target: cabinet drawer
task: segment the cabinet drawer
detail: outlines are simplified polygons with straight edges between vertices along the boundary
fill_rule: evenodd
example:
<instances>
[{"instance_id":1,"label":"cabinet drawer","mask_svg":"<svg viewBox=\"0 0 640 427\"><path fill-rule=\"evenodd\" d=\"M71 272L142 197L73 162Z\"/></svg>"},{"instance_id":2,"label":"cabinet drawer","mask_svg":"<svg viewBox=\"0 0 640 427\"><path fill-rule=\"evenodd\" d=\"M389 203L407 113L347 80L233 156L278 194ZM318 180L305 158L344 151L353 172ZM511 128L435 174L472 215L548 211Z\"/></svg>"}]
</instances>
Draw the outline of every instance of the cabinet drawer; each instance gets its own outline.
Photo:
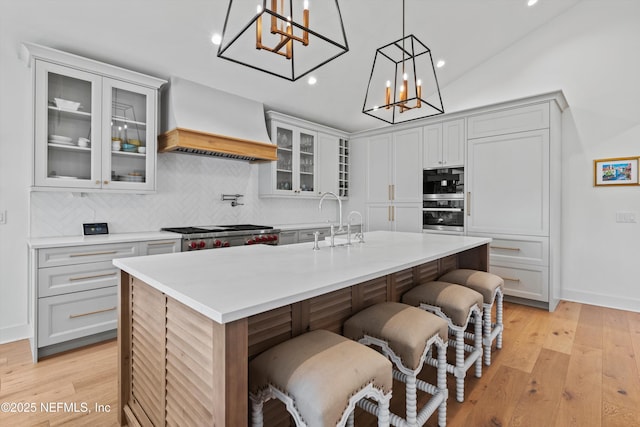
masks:
<instances>
[{"instance_id":1,"label":"cabinet drawer","mask_svg":"<svg viewBox=\"0 0 640 427\"><path fill-rule=\"evenodd\" d=\"M318 229L304 229L298 231L298 243L309 242L314 242L314 234L317 230L319 233L319 241L323 241L325 237L330 237L330 228L322 228Z\"/></svg>"},{"instance_id":2,"label":"cabinet drawer","mask_svg":"<svg viewBox=\"0 0 640 427\"><path fill-rule=\"evenodd\" d=\"M115 329L117 328L117 287L98 289L42 298L38 299L38 346L42 347Z\"/></svg>"},{"instance_id":3,"label":"cabinet drawer","mask_svg":"<svg viewBox=\"0 0 640 427\"><path fill-rule=\"evenodd\" d=\"M178 239L174 240L150 241L140 243L140 255L154 255L159 254L180 252L181 245L180 244L181 240Z\"/></svg>"},{"instance_id":4,"label":"cabinet drawer","mask_svg":"<svg viewBox=\"0 0 640 427\"><path fill-rule=\"evenodd\" d=\"M542 103L528 106L512 108L489 113L475 115L468 118L468 139L506 134L524 131L549 128L549 107L548 103Z\"/></svg>"},{"instance_id":5,"label":"cabinet drawer","mask_svg":"<svg viewBox=\"0 0 640 427\"><path fill-rule=\"evenodd\" d=\"M491 263L489 271L503 278L505 283L505 294L522 298L548 302L548 267L524 266L517 266L519 267L498 265Z\"/></svg>"},{"instance_id":6,"label":"cabinet drawer","mask_svg":"<svg viewBox=\"0 0 640 427\"><path fill-rule=\"evenodd\" d=\"M496 264L505 265L509 263L520 263L524 264L548 266L549 254L549 241L547 237L537 237L515 238L511 236L497 236L493 234L475 233L468 233L469 236L484 237L493 238L490 247L490 259L492 264Z\"/></svg>"},{"instance_id":7,"label":"cabinet drawer","mask_svg":"<svg viewBox=\"0 0 640 427\"><path fill-rule=\"evenodd\" d=\"M119 269L114 266L111 261L104 261L102 262L44 268L38 269L38 296L43 297L66 294L68 293L108 287L118 285Z\"/></svg>"},{"instance_id":8,"label":"cabinet drawer","mask_svg":"<svg viewBox=\"0 0 640 427\"><path fill-rule=\"evenodd\" d=\"M137 241L132 243L123 243L96 245L61 247L42 249L38 250L38 268L103 261L108 261L117 258L136 256L139 254L138 245Z\"/></svg>"},{"instance_id":9,"label":"cabinet drawer","mask_svg":"<svg viewBox=\"0 0 640 427\"><path fill-rule=\"evenodd\" d=\"M289 231L281 231L279 237L279 245L286 245L298 243L298 231L296 230L293 230Z\"/></svg>"}]
</instances>

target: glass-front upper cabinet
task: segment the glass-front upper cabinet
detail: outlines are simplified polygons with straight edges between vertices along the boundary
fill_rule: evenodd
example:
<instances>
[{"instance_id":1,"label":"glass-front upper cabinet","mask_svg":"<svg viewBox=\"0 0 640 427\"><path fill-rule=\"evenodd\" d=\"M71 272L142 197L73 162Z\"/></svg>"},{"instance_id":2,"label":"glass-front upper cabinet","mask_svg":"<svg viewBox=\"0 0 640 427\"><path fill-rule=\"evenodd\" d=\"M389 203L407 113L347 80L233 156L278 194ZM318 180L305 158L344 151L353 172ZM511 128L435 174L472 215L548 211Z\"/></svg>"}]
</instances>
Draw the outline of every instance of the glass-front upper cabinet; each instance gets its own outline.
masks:
<instances>
[{"instance_id":1,"label":"glass-front upper cabinet","mask_svg":"<svg viewBox=\"0 0 640 427\"><path fill-rule=\"evenodd\" d=\"M37 186L51 187L66 186L77 188L94 188L101 185L100 155L94 149L93 144L100 139L101 103L101 76L71 69L54 64L38 61L36 65L36 82L35 113L36 117L35 138L36 142L35 153L35 182Z\"/></svg>"},{"instance_id":2,"label":"glass-front upper cabinet","mask_svg":"<svg viewBox=\"0 0 640 427\"><path fill-rule=\"evenodd\" d=\"M277 146L278 161L261 165L261 172L263 179L261 179L261 195L274 195L289 196L304 195L315 196L316 178L316 148L317 132L309 130L281 122L271 121L271 139Z\"/></svg>"},{"instance_id":3,"label":"glass-front upper cabinet","mask_svg":"<svg viewBox=\"0 0 640 427\"><path fill-rule=\"evenodd\" d=\"M132 186L153 190L155 149L150 152L146 150L150 141L155 148L155 135L153 123L153 118L148 116L148 112L154 112L155 94L154 90L111 79L105 78L103 82L103 96L106 107L103 122L109 126L103 126L103 186L105 181L110 181L109 185L115 189L126 189ZM152 125L147 125L150 118Z\"/></svg>"},{"instance_id":4,"label":"glass-front upper cabinet","mask_svg":"<svg viewBox=\"0 0 640 427\"><path fill-rule=\"evenodd\" d=\"M155 191L157 90L166 81L29 43L26 48L36 57L30 62L35 71L34 110L35 114L33 187L40 190L57 189L88 191L127 191L142 193Z\"/></svg>"}]
</instances>

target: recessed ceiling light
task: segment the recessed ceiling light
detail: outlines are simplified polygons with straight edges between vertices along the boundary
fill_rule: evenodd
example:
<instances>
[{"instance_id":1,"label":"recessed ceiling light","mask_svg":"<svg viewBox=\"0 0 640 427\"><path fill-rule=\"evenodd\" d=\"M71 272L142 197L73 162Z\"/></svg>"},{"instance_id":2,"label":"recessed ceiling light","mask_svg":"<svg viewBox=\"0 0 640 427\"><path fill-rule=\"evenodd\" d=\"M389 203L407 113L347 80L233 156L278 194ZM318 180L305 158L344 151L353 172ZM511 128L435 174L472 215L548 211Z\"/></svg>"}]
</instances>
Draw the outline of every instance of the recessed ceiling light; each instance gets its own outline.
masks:
<instances>
[{"instance_id":1,"label":"recessed ceiling light","mask_svg":"<svg viewBox=\"0 0 640 427\"><path fill-rule=\"evenodd\" d=\"M311 75L308 79L308 84L310 85L314 85L318 82L317 81L316 77L312 76Z\"/></svg>"},{"instance_id":2,"label":"recessed ceiling light","mask_svg":"<svg viewBox=\"0 0 640 427\"><path fill-rule=\"evenodd\" d=\"M436 66L438 68L444 67L443 66L447 63L443 60L441 59L437 61Z\"/></svg>"},{"instance_id":3,"label":"recessed ceiling light","mask_svg":"<svg viewBox=\"0 0 640 427\"><path fill-rule=\"evenodd\" d=\"M211 42L215 45L219 45L221 44L221 40L222 38L220 34L215 32L211 38Z\"/></svg>"},{"instance_id":4,"label":"recessed ceiling light","mask_svg":"<svg viewBox=\"0 0 640 427\"><path fill-rule=\"evenodd\" d=\"M528 0L527 6L528 5L530 7L534 5L539 1L537 0Z\"/></svg>"}]
</instances>

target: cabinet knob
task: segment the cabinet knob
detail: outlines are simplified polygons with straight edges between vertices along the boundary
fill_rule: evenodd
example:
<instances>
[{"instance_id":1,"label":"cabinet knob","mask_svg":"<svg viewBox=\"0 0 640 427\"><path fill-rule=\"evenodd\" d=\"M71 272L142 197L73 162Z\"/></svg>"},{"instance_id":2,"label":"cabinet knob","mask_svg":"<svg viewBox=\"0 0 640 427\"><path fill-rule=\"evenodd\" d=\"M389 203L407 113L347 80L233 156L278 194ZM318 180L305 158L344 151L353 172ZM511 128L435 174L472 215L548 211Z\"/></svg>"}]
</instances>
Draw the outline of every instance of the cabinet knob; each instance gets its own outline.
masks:
<instances>
[{"instance_id":1,"label":"cabinet knob","mask_svg":"<svg viewBox=\"0 0 640 427\"><path fill-rule=\"evenodd\" d=\"M96 180L95 183L96 184L98 185L102 182L100 180Z\"/></svg>"},{"instance_id":2,"label":"cabinet knob","mask_svg":"<svg viewBox=\"0 0 640 427\"><path fill-rule=\"evenodd\" d=\"M110 183L108 182L110 181L106 180L102 182L106 185Z\"/></svg>"}]
</instances>

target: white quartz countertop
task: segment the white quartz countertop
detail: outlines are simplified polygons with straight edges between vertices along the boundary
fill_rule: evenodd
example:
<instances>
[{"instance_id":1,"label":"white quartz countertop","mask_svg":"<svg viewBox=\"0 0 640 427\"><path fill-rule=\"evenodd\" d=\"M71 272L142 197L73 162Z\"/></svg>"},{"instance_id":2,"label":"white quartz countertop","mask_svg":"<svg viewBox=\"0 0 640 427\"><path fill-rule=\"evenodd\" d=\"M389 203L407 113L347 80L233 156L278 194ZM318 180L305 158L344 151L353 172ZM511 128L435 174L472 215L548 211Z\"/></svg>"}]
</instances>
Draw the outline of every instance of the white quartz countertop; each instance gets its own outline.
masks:
<instances>
[{"instance_id":1,"label":"white quartz countertop","mask_svg":"<svg viewBox=\"0 0 640 427\"><path fill-rule=\"evenodd\" d=\"M313 242L279 246L258 245L242 246L220 249L115 259L112 263L126 272L217 322L223 324L340 289L489 243L491 238L378 231L365 234L365 243L356 243L351 246L328 247L326 242L321 242L321 250L312 250Z\"/></svg>"},{"instance_id":2,"label":"white quartz countertop","mask_svg":"<svg viewBox=\"0 0 640 427\"><path fill-rule=\"evenodd\" d=\"M144 241L149 241L181 239L181 235L176 233L161 231L151 231L149 232L121 233L105 235L85 236L81 235L75 236L46 237L40 238L34 238L28 239L28 246L33 249L38 249L54 247L76 246L116 243Z\"/></svg>"}]
</instances>

